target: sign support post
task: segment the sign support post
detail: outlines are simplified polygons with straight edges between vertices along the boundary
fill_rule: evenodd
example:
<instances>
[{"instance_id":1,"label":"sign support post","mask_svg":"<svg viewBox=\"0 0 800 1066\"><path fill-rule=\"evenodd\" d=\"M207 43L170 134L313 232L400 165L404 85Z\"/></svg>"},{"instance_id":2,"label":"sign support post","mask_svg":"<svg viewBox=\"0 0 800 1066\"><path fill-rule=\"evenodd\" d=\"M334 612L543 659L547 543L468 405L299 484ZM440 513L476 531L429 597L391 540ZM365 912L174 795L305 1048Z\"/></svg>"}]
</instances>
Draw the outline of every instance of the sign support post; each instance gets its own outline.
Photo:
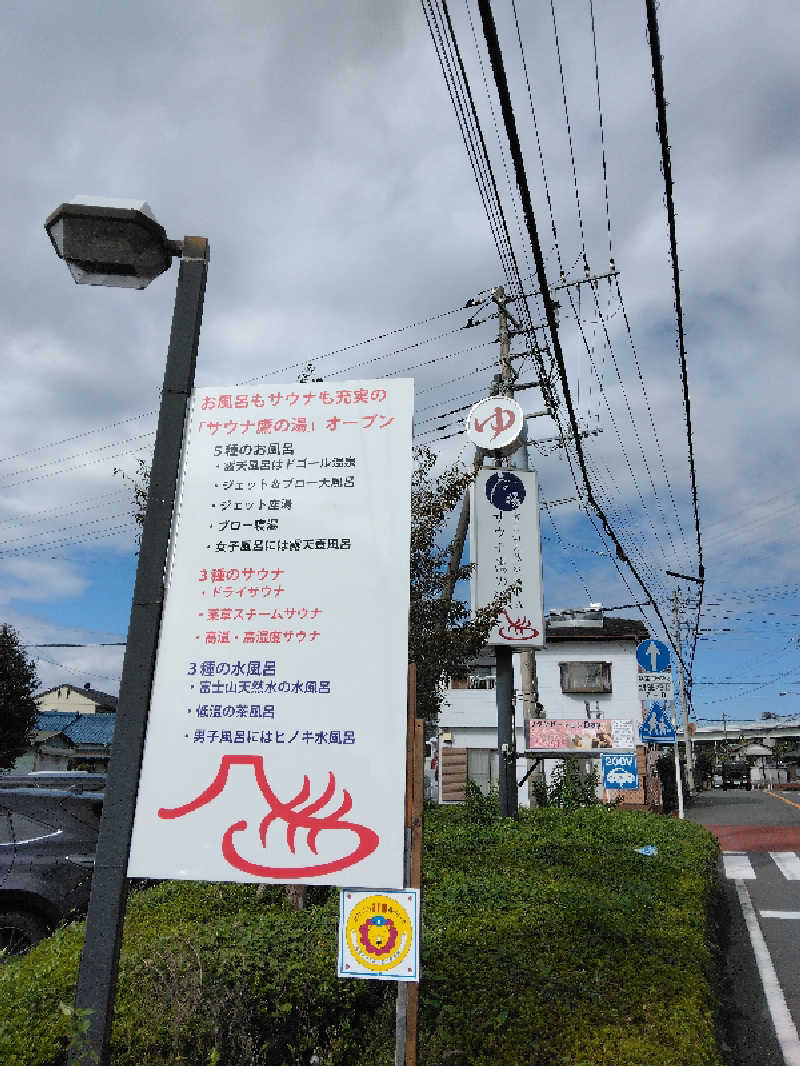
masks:
<instances>
[{"instance_id":1,"label":"sign support post","mask_svg":"<svg viewBox=\"0 0 800 1066\"><path fill-rule=\"evenodd\" d=\"M422 889L424 758L424 722L416 718L416 664L410 663L408 670L407 745L406 778L404 879L409 888ZM395 1066L416 1066L418 1041L419 983L402 981L398 985L396 1007Z\"/></svg>"},{"instance_id":2,"label":"sign support post","mask_svg":"<svg viewBox=\"0 0 800 1066\"><path fill-rule=\"evenodd\" d=\"M679 690L681 702L685 751L685 760L687 780L690 791L694 791L693 768L693 757L691 737L689 729L688 712L684 683L683 658L681 653L678 590L673 591L673 606L676 635L676 645L679 654L678 667Z\"/></svg>"},{"instance_id":3,"label":"sign support post","mask_svg":"<svg viewBox=\"0 0 800 1066\"><path fill-rule=\"evenodd\" d=\"M208 240L198 237L184 237L149 488L122 675L112 758L110 763L75 1000L76 1008L90 1012L87 1045L99 1066L107 1065L127 892L126 877L136 799L164 597L164 577L188 401L193 388L209 256ZM71 1054L71 1063L84 1053L83 1048Z\"/></svg>"}]
</instances>

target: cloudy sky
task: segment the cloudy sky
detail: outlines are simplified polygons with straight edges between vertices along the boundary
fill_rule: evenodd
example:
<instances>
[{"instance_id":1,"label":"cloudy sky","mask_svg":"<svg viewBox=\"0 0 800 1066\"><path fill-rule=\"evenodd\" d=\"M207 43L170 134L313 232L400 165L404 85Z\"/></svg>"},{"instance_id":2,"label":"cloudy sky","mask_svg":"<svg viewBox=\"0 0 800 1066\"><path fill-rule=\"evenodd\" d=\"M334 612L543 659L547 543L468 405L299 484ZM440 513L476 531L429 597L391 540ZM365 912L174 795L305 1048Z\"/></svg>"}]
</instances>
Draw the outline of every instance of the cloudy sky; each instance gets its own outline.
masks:
<instances>
[{"instance_id":1,"label":"cloudy sky","mask_svg":"<svg viewBox=\"0 0 800 1066\"><path fill-rule=\"evenodd\" d=\"M171 4L142 0L133 14L116 5L80 0L66 6L35 1L5 5L0 72L6 189L0 221L6 257L0 265L4 384L0 400L0 606L26 643L86 646L34 648L43 688L65 680L117 692L135 565L128 479L152 447L176 270L139 292L76 286L50 246L42 222L58 204L79 194L146 199L171 237L205 234L213 246L197 372L199 384L293 381L309 361L319 377L414 376L418 435L447 461L471 459L455 410L487 393L497 355L495 319L465 330L467 299L514 280L501 260L457 120L422 5L408 2ZM694 709L698 720L800 711L800 613L796 606L799 490L796 463L798 227L796 201L800 20L792 2L665 0L659 8L706 586L694 671ZM520 50L512 0L495 0L494 8L550 283L584 278L584 258L597 283L558 290L561 339L595 494L666 621L676 588L688 634L697 586L665 573L698 574L664 194L643 0L579 0L546 4L518 4ZM646 594L586 516L554 420L532 421L531 461L540 472L544 502L574 498L543 510L545 608L601 602L633 617ZM451 17L526 291L537 287L474 0L452 0ZM531 357L515 360L521 385L537 377ZM541 409L541 395L523 391L525 411ZM531 322L541 319L541 304L530 299ZM659 619L644 608L655 635Z\"/></svg>"}]
</instances>

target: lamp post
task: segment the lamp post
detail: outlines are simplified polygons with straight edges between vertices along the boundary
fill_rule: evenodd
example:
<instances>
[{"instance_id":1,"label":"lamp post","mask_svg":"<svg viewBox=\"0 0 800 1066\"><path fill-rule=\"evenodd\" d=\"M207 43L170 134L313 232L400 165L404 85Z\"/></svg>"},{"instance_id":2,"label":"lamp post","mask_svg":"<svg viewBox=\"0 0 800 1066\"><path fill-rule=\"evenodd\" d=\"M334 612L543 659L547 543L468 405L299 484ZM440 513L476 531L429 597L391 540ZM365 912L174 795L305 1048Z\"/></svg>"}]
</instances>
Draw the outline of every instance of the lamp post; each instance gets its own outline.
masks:
<instances>
[{"instance_id":1,"label":"lamp post","mask_svg":"<svg viewBox=\"0 0 800 1066\"><path fill-rule=\"evenodd\" d=\"M90 1012L86 1046L75 1050L70 1062L83 1061L86 1053L101 1066L107 1066L121 941L127 895L127 866L164 595L164 577L188 401L193 388L209 256L209 243L204 237L184 237L182 241L169 241L146 203L115 200L78 200L60 205L46 220L45 227L59 257L64 259L77 283L142 289L170 266L173 257L181 257L141 543L134 590L115 727L75 1001L76 1008Z\"/></svg>"}]
</instances>

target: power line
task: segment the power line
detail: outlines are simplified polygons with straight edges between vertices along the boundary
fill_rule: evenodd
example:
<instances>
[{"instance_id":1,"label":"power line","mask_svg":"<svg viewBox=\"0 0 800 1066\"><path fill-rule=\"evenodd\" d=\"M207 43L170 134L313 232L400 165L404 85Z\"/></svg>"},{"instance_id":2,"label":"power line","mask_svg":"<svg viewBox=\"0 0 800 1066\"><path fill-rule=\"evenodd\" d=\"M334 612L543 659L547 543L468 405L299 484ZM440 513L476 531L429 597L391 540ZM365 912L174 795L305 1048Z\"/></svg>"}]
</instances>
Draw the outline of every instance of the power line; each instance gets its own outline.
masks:
<instances>
[{"instance_id":1,"label":"power line","mask_svg":"<svg viewBox=\"0 0 800 1066\"><path fill-rule=\"evenodd\" d=\"M541 295L549 328L550 336L572 433L576 455L584 482L588 501L597 514L605 532L613 542L618 556L628 567L650 602L668 639L672 643L670 632L659 607L624 548L596 499L586 465L579 429L569 387L553 301L550 294L518 134L499 41L489 0L478 0L487 47L497 89L529 236L532 245Z\"/></svg>"},{"instance_id":2,"label":"power line","mask_svg":"<svg viewBox=\"0 0 800 1066\"><path fill-rule=\"evenodd\" d=\"M677 328L677 338L686 425L692 499L698 556L698 576L701 582L694 634L692 641L689 664L689 674L694 661L702 606L704 567L698 503L689 389L681 296L670 151L668 139L666 105L664 90L662 61L655 0L646 0L647 24L653 72L653 86L656 102L658 121L657 127L661 148L663 173L666 195L666 202Z\"/></svg>"}]
</instances>

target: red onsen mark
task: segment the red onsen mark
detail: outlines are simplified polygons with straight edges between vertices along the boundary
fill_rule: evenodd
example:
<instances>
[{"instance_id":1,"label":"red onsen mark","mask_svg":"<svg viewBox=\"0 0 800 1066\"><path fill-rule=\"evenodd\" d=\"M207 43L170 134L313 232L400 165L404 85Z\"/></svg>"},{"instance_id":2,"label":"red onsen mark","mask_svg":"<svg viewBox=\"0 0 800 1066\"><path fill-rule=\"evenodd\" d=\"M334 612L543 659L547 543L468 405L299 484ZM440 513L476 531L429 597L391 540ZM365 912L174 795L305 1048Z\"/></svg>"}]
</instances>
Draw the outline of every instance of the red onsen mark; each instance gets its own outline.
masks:
<instances>
[{"instance_id":1,"label":"red onsen mark","mask_svg":"<svg viewBox=\"0 0 800 1066\"><path fill-rule=\"evenodd\" d=\"M252 765L258 785L270 811L259 825L259 836L264 849L269 826L280 819L286 822L286 833L289 850L294 854L297 829L306 830L308 847L313 854L317 855L316 840L321 830L348 830L356 834L358 843L355 849L340 859L306 866L283 867L267 866L251 862L238 853L234 843L234 835L247 829L247 820L237 821L226 830L222 839L222 854L226 861L235 868L256 876L277 878L284 877L301 877L333 873L351 866L372 854L379 844L379 837L374 831L357 823L341 820L353 806L348 790L343 790L343 799L336 811L321 817L312 817L331 800L335 790L335 775L330 771L327 786L319 798L298 809L310 796L310 780L305 775L302 788L292 800L282 804L270 787L265 776L262 756L248 755L224 755L216 776L209 786L193 800L177 808L160 808L157 815L163 819L179 818L200 808L218 796L225 786L231 765Z\"/></svg>"},{"instance_id":2,"label":"red onsen mark","mask_svg":"<svg viewBox=\"0 0 800 1066\"><path fill-rule=\"evenodd\" d=\"M498 628L500 636L504 639L509 640L529 640L539 635L539 631L535 628L530 620L525 615L521 618L512 619L504 609L500 612L506 618L506 623L498 622Z\"/></svg>"}]
</instances>

